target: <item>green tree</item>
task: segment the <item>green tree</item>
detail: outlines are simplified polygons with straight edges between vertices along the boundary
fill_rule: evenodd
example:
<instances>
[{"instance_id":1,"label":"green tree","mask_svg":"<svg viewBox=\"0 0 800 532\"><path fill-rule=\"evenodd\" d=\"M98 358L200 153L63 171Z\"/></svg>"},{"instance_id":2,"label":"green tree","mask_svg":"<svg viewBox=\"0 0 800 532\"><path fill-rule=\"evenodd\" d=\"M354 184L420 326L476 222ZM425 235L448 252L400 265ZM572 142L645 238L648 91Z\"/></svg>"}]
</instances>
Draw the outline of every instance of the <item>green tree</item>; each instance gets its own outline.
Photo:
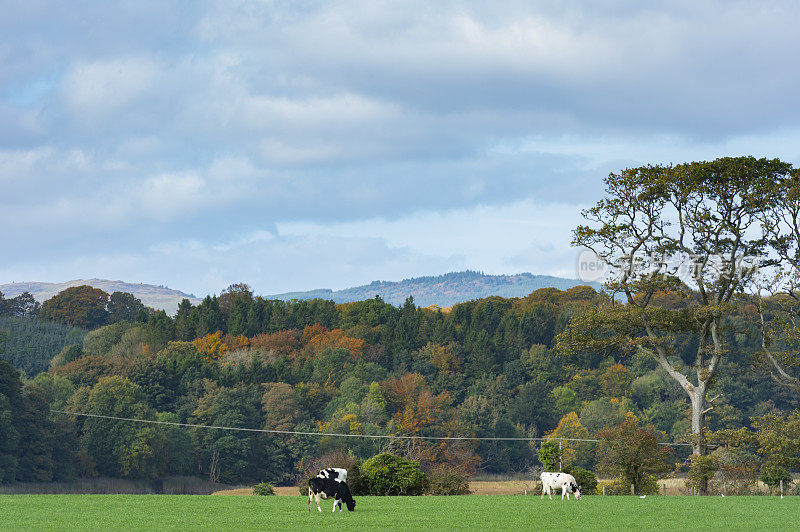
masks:
<instances>
[{"instance_id":1,"label":"green tree","mask_svg":"<svg viewBox=\"0 0 800 532\"><path fill-rule=\"evenodd\" d=\"M20 410L20 399L21 383L18 372L6 361L0 360L0 483L14 482L18 475L18 446L20 442L20 435L15 422Z\"/></svg>"},{"instance_id":2,"label":"green tree","mask_svg":"<svg viewBox=\"0 0 800 532\"><path fill-rule=\"evenodd\" d=\"M115 323L123 321L133 322L139 312L146 310L142 302L132 294L124 292L116 291L110 295L107 307L108 313L107 323Z\"/></svg>"},{"instance_id":3,"label":"green tree","mask_svg":"<svg viewBox=\"0 0 800 532\"><path fill-rule=\"evenodd\" d=\"M84 338L83 345L83 353L90 356L108 356L111 352L115 345L119 343L123 335L134 326L132 324L124 322L116 322L99 328L89 332Z\"/></svg>"},{"instance_id":4,"label":"green tree","mask_svg":"<svg viewBox=\"0 0 800 532\"><path fill-rule=\"evenodd\" d=\"M555 440L545 440L540 445L538 451L538 456L544 470L552 472L558 470L559 463L561 460L561 455L559 442Z\"/></svg>"},{"instance_id":5,"label":"green tree","mask_svg":"<svg viewBox=\"0 0 800 532\"><path fill-rule=\"evenodd\" d=\"M0 317L5 316L11 316L25 318L32 318L38 315L41 306L28 291L10 299L3 299L2 291L0 294Z\"/></svg>"},{"instance_id":6,"label":"green tree","mask_svg":"<svg viewBox=\"0 0 800 532\"><path fill-rule=\"evenodd\" d=\"M152 427L121 420L89 417L83 424L83 443L96 464L98 472L103 475L139 478L153 478L157 473L156 466L161 448ZM102 377L89 393L86 404L82 406L82 411L97 415L138 419L155 420L155 412L147 406L141 388L124 377L118 376Z\"/></svg>"}]
</instances>

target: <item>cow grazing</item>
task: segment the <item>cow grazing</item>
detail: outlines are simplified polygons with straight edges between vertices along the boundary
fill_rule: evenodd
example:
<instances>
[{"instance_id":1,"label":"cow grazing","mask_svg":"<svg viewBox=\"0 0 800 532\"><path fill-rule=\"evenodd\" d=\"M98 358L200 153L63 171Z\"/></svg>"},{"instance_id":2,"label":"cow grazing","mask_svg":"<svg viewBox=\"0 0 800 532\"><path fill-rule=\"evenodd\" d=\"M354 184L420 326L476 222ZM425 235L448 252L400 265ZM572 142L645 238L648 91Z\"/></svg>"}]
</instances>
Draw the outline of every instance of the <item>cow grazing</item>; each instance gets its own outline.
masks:
<instances>
[{"instance_id":1,"label":"cow grazing","mask_svg":"<svg viewBox=\"0 0 800 532\"><path fill-rule=\"evenodd\" d=\"M581 500L581 495L580 488L572 475L559 472L543 472L540 477L542 482L542 492L541 499L546 493L552 501L552 492L560 488L562 491L562 501L565 495L569 501L570 493L574 494L577 500Z\"/></svg>"},{"instance_id":2,"label":"cow grazing","mask_svg":"<svg viewBox=\"0 0 800 532\"><path fill-rule=\"evenodd\" d=\"M325 478L337 481L338 482L345 482L347 478L347 470L343 468L327 468L319 471L317 475L318 478Z\"/></svg>"},{"instance_id":3,"label":"cow grazing","mask_svg":"<svg viewBox=\"0 0 800 532\"><path fill-rule=\"evenodd\" d=\"M349 511L354 511L355 505L355 501L352 496L349 487L345 481L338 481L327 478L314 477L308 480L308 492L309 496L308 505L308 511L310 512L312 499L315 499L319 511L321 512L320 499L334 498L333 511L335 513L337 506L342 512L342 502L345 503Z\"/></svg>"}]
</instances>

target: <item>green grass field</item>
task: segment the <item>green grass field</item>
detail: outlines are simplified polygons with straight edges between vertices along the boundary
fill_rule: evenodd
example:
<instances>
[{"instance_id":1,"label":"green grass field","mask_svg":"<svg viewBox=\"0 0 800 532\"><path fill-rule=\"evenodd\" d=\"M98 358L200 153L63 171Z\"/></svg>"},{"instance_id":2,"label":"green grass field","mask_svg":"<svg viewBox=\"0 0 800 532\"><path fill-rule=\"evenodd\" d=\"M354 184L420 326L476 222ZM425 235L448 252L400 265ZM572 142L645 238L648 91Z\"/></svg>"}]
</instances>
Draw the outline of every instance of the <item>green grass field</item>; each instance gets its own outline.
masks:
<instances>
[{"instance_id":1,"label":"green grass field","mask_svg":"<svg viewBox=\"0 0 800 532\"><path fill-rule=\"evenodd\" d=\"M487 530L527 529L568 530L779 530L796 530L800 528L800 497L704 497L586 497L581 501L542 500L532 496L382 497L358 497L356 511L332 514L330 501L324 501L323 513L306 511L307 499L303 497L281 497L154 495L1 495L0 500L0 530L78 529L90 530L307 530L320 526L333 530L389 529L402 530L482 529Z\"/></svg>"}]
</instances>

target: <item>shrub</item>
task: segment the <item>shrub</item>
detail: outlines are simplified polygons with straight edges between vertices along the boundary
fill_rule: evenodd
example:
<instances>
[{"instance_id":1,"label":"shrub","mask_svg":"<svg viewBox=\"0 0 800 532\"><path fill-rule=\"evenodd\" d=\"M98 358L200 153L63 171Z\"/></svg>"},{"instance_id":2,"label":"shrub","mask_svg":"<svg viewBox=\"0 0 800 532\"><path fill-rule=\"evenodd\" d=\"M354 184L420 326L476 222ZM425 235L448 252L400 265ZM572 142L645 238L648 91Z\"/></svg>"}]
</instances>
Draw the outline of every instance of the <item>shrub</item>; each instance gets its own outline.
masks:
<instances>
[{"instance_id":1,"label":"shrub","mask_svg":"<svg viewBox=\"0 0 800 532\"><path fill-rule=\"evenodd\" d=\"M274 490L274 486L270 483L263 482L253 486L253 495L264 496L275 495Z\"/></svg>"},{"instance_id":2,"label":"shrub","mask_svg":"<svg viewBox=\"0 0 800 532\"><path fill-rule=\"evenodd\" d=\"M381 453L365 461L361 466L360 471L363 482L364 493L371 495L419 495L424 493L427 485L427 479L418 462L408 460L389 453Z\"/></svg>"},{"instance_id":3,"label":"shrub","mask_svg":"<svg viewBox=\"0 0 800 532\"><path fill-rule=\"evenodd\" d=\"M544 471L555 471L560 457L560 448L559 441L549 440L547 441L543 441L540 446L538 452L539 459L542 464Z\"/></svg>"},{"instance_id":4,"label":"shrub","mask_svg":"<svg viewBox=\"0 0 800 532\"><path fill-rule=\"evenodd\" d=\"M576 481L580 487L582 494L592 495L596 493L598 482L597 478L593 472L577 466L572 469L571 474L575 477Z\"/></svg>"},{"instance_id":5,"label":"shrub","mask_svg":"<svg viewBox=\"0 0 800 532\"><path fill-rule=\"evenodd\" d=\"M702 491L706 490L709 482L714 476L720 465L719 459L715 456L704 456L692 455L688 478L688 485Z\"/></svg>"},{"instance_id":6,"label":"shrub","mask_svg":"<svg viewBox=\"0 0 800 532\"><path fill-rule=\"evenodd\" d=\"M598 482L597 491L599 493L607 495L630 495L630 485L625 485L627 484L622 478L616 478L611 480Z\"/></svg>"},{"instance_id":7,"label":"shrub","mask_svg":"<svg viewBox=\"0 0 800 532\"><path fill-rule=\"evenodd\" d=\"M771 488L776 488L782 480L786 488L791 484L792 480L791 476L787 470L783 467L778 465L768 465L761 470L760 479Z\"/></svg>"},{"instance_id":8,"label":"shrub","mask_svg":"<svg viewBox=\"0 0 800 532\"><path fill-rule=\"evenodd\" d=\"M432 469L428 475L428 484L427 493L431 495L461 495L470 494L468 476L464 471L456 467L444 465L438 465Z\"/></svg>"}]
</instances>

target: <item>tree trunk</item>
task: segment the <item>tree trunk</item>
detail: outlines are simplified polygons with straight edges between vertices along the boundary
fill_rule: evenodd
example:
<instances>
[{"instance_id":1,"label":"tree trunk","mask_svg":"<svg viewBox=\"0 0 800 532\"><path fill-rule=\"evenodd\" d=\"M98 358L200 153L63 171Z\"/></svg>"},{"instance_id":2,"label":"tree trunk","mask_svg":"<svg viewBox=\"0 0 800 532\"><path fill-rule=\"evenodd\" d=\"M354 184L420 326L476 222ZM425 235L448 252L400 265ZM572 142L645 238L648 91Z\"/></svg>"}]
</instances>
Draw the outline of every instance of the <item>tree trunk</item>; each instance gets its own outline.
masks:
<instances>
[{"instance_id":1,"label":"tree trunk","mask_svg":"<svg viewBox=\"0 0 800 532\"><path fill-rule=\"evenodd\" d=\"M706 454L706 448L704 432L705 416L703 410L705 394L696 389L690 396L692 409L691 416L691 431L692 437L691 442L694 455L703 456Z\"/></svg>"},{"instance_id":2,"label":"tree trunk","mask_svg":"<svg viewBox=\"0 0 800 532\"><path fill-rule=\"evenodd\" d=\"M706 389L702 384L688 391L691 402L691 434L692 454L695 456L705 456L707 453L707 447L705 439L705 403ZM701 495L707 495L708 491L708 481L704 476L697 487Z\"/></svg>"}]
</instances>

